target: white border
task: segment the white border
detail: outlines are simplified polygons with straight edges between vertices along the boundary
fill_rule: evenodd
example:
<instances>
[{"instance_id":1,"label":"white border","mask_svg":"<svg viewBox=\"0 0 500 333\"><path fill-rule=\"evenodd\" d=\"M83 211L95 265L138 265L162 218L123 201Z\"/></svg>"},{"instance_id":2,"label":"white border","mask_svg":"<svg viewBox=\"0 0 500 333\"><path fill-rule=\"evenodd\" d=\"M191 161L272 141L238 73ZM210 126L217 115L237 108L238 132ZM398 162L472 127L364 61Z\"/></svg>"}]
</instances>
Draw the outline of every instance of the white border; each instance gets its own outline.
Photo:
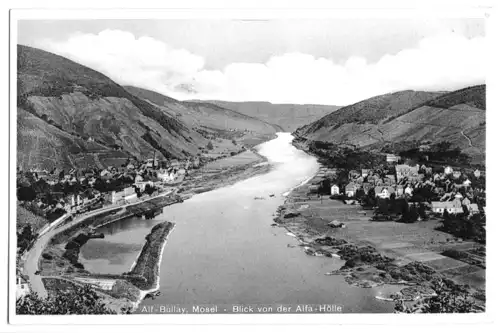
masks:
<instances>
[{"instance_id":1,"label":"white border","mask_svg":"<svg viewBox=\"0 0 500 333\"><path fill-rule=\"evenodd\" d=\"M110 10L20 10L11 12L10 65L10 131L10 179L12 180L9 195L11 199L10 222L16 221L15 208L15 179L17 138L15 134L17 124L16 113L16 61L17 21L21 19L116 19L120 18L135 19L145 18L166 19L203 19L244 19L303 18L318 19L325 18L384 18L437 17L442 18L483 17L487 10L483 8L454 9L448 6L436 6L414 9L380 9L373 10L344 8L356 7L351 1L342 9L331 10L302 8L298 6L293 9L263 9L262 5L249 9L225 9L234 4L230 2L218 6L218 10L211 9L207 10L196 9L192 10L177 9L161 10L145 10L129 9L124 11ZM420 315L341 314L257 315L216 314L212 315L141 315L119 316L21 316L15 314L15 289L11 287L15 280L15 260L9 266L9 276L11 284L9 291L9 323L35 325L58 324L116 324L127 325L148 324L152 325L163 324L283 324L291 325L312 324L369 324L399 325L403 324L424 325L448 323L467 324L493 322L492 302L488 301L486 314L446 315ZM493 86L488 76L488 110L491 109L492 92L500 91L497 85ZM12 225L9 229L10 235L10 253L15 255L15 229ZM488 260L487 282L492 280L493 260ZM57 326L49 328L51 332L68 331L70 327ZM491 37L490 42L492 48L490 65L499 58L494 58L495 52ZM491 283L488 283L488 299L494 295ZM492 119L497 116L488 111L488 123L493 124ZM492 142L491 137L494 133L487 131L489 148ZM169 3L170 7L183 8L182 3L177 5ZM490 241L495 232L490 231L488 243L493 245ZM492 151L488 158L488 166L494 156ZM488 185L489 190L492 176L489 172ZM47 326L37 327L36 331L47 329ZM489 203L495 199L489 194ZM490 29L489 23L487 29L489 39ZM488 251L491 256L492 251L488 245ZM68 2L60 6L68 7ZM492 226L487 229L492 230L496 227ZM404 7L400 2L397 7ZM282 2L278 7L284 7Z\"/></svg>"}]
</instances>

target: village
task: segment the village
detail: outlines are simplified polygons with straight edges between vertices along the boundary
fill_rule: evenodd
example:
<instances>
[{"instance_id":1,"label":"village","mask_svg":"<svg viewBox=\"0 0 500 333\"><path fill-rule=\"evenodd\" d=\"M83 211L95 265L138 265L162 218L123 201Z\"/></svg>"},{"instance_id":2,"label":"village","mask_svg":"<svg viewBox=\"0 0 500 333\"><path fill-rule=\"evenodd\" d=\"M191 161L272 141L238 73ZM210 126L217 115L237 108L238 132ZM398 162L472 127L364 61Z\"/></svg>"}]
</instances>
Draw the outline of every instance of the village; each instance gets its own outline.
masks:
<instances>
[{"instance_id":1,"label":"village","mask_svg":"<svg viewBox=\"0 0 500 333\"><path fill-rule=\"evenodd\" d=\"M95 168L78 170L74 169L67 171L55 169L51 171L36 169L31 169L26 172L18 171L18 179L20 199L32 209L41 213L40 215L51 216L50 212L69 213L81 213L108 206L132 203L138 200L145 194L150 195L167 190L181 183L189 171L199 167L200 163L198 158L184 161L174 160L159 160L156 156L143 162L135 161L129 161L121 167L110 166L102 169Z\"/></svg>"},{"instance_id":2,"label":"village","mask_svg":"<svg viewBox=\"0 0 500 333\"><path fill-rule=\"evenodd\" d=\"M314 194L328 194L333 199L343 200L346 204L354 204L358 203L366 207L369 206L381 208L384 204L384 200L391 201L404 199L409 205L424 205L426 209L435 214L462 214L466 210L468 216L484 212L486 206L485 173L477 169L472 172L455 169L449 166L434 168L416 164L412 166L408 164L399 164L400 157L393 154L387 154L385 165L377 169L345 170L338 168L332 168L322 167L309 187L309 193ZM389 213L382 211L389 219ZM382 212L379 208L376 213Z\"/></svg>"}]
</instances>

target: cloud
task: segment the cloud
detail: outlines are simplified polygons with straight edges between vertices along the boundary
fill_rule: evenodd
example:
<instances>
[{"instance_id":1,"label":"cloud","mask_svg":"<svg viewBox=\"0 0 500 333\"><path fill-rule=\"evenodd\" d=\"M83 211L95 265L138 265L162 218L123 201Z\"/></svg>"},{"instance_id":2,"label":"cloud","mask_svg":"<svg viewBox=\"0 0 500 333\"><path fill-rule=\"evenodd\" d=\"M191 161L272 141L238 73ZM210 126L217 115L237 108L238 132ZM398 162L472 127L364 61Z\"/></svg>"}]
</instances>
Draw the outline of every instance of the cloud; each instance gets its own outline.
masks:
<instances>
[{"instance_id":1,"label":"cloud","mask_svg":"<svg viewBox=\"0 0 500 333\"><path fill-rule=\"evenodd\" d=\"M485 61L486 46L484 37L480 36L470 39L459 34L447 33L424 38L413 48L382 56L378 61L370 63L361 56L353 55L345 61L341 61L300 53L289 53L273 56L264 63L232 63L220 69L206 69L204 58L184 49L174 49L163 42L149 37L136 37L129 32L118 30L105 30L97 34L77 34L64 41L43 40L38 47L60 54L104 73L119 83L139 86L160 92L178 99L217 99L237 101L262 100L277 103L301 103L347 105L375 95L407 89L422 90L451 90L484 82L486 73Z\"/></svg>"}]
</instances>

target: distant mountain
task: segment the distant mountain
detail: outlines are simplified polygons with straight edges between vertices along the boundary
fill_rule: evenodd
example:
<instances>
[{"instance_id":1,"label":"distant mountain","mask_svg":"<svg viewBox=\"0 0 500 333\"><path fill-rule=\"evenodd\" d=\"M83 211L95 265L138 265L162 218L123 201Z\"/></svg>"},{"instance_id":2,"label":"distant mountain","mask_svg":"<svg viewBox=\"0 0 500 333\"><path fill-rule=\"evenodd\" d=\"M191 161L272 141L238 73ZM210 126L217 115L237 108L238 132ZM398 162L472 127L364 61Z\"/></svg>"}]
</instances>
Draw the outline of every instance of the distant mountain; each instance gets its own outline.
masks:
<instances>
[{"instance_id":1,"label":"distant mountain","mask_svg":"<svg viewBox=\"0 0 500 333\"><path fill-rule=\"evenodd\" d=\"M125 85L125 89L132 94L144 100L149 102L174 117L191 126L206 128L214 130L232 131L249 131L259 133L272 133L282 130L279 126L272 124L218 105L213 103L205 102L179 101L172 98L150 90Z\"/></svg>"},{"instance_id":2,"label":"distant mountain","mask_svg":"<svg viewBox=\"0 0 500 333\"><path fill-rule=\"evenodd\" d=\"M485 85L479 85L447 93L436 93L416 91L405 91L389 94L374 97L343 108L297 130L294 134L299 137L309 140L351 144L360 147L381 147L387 144L416 141L427 141L433 143L444 141L448 141L466 153L484 161L486 120L485 109Z\"/></svg>"},{"instance_id":3,"label":"distant mountain","mask_svg":"<svg viewBox=\"0 0 500 333\"><path fill-rule=\"evenodd\" d=\"M217 105L224 108L232 110L259 119L268 123L279 125L285 131L291 132L299 127L312 122L340 108L339 106L321 105L307 104L303 105L297 104L273 104L269 102L252 101L248 102L236 102L212 100L206 101L193 100L194 103L208 103Z\"/></svg>"},{"instance_id":4,"label":"distant mountain","mask_svg":"<svg viewBox=\"0 0 500 333\"><path fill-rule=\"evenodd\" d=\"M215 125L209 123L203 112L212 113L197 104L194 108L164 96L161 97L170 103L166 106L158 106L131 93L101 73L60 56L39 49L18 45L18 76L17 80L18 132L18 164L24 168L37 167L74 167L115 165L122 163L129 157L143 158L152 157L154 150L167 158L182 158L196 155L201 147L205 147L209 141L208 137L228 134L233 123L221 124L220 118L208 117ZM277 128L258 120L241 115L244 119L238 122L238 131L247 128L258 133L275 133Z\"/></svg>"}]
</instances>

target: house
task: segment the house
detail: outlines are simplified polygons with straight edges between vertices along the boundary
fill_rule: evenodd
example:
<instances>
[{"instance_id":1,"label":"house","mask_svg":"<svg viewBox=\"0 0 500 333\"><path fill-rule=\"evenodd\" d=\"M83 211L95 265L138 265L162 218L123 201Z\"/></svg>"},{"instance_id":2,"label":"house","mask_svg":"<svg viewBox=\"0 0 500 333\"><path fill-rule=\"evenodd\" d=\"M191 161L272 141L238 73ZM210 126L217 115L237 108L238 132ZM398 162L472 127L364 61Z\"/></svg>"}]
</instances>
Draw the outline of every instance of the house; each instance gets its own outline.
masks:
<instances>
[{"instance_id":1,"label":"house","mask_svg":"<svg viewBox=\"0 0 500 333\"><path fill-rule=\"evenodd\" d=\"M367 183L363 183L362 186L363 189L365 194L367 195L370 189L373 188L373 184L366 182Z\"/></svg>"},{"instance_id":2,"label":"house","mask_svg":"<svg viewBox=\"0 0 500 333\"><path fill-rule=\"evenodd\" d=\"M447 176L448 175L453 173L453 168L449 166L448 166L444 168L444 172Z\"/></svg>"},{"instance_id":3,"label":"house","mask_svg":"<svg viewBox=\"0 0 500 333\"><path fill-rule=\"evenodd\" d=\"M471 185L471 181L468 179L467 179L463 181L462 185L466 187L469 187Z\"/></svg>"},{"instance_id":4,"label":"house","mask_svg":"<svg viewBox=\"0 0 500 333\"><path fill-rule=\"evenodd\" d=\"M311 185L308 187L309 193L314 194L318 193L320 186L318 185Z\"/></svg>"},{"instance_id":5,"label":"house","mask_svg":"<svg viewBox=\"0 0 500 333\"><path fill-rule=\"evenodd\" d=\"M356 183L360 185L364 182L364 178L361 176L356 179L355 180Z\"/></svg>"},{"instance_id":6,"label":"house","mask_svg":"<svg viewBox=\"0 0 500 333\"><path fill-rule=\"evenodd\" d=\"M445 193L445 189L442 187L435 187L434 190L434 192L440 195Z\"/></svg>"},{"instance_id":7,"label":"house","mask_svg":"<svg viewBox=\"0 0 500 333\"><path fill-rule=\"evenodd\" d=\"M200 160L199 157L195 157L192 162L192 168L199 168L200 164Z\"/></svg>"},{"instance_id":8,"label":"house","mask_svg":"<svg viewBox=\"0 0 500 333\"><path fill-rule=\"evenodd\" d=\"M371 170L369 169L362 169L361 171L361 175L363 178L368 176L369 175Z\"/></svg>"},{"instance_id":9,"label":"house","mask_svg":"<svg viewBox=\"0 0 500 333\"><path fill-rule=\"evenodd\" d=\"M349 197L354 197L356 193L357 189L357 188L356 184L352 183L350 183L346 186L345 190L345 194Z\"/></svg>"},{"instance_id":10,"label":"house","mask_svg":"<svg viewBox=\"0 0 500 333\"><path fill-rule=\"evenodd\" d=\"M481 175L481 171L478 169L477 168L474 172L474 176L477 178L479 178Z\"/></svg>"},{"instance_id":11,"label":"house","mask_svg":"<svg viewBox=\"0 0 500 333\"><path fill-rule=\"evenodd\" d=\"M480 213L480 211L477 204L473 203L471 203L469 207L468 206L470 214L476 214Z\"/></svg>"},{"instance_id":12,"label":"house","mask_svg":"<svg viewBox=\"0 0 500 333\"><path fill-rule=\"evenodd\" d=\"M460 178L461 174L461 172L459 171L453 171L453 177L456 179Z\"/></svg>"},{"instance_id":13,"label":"house","mask_svg":"<svg viewBox=\"0 0 500 333\"><path fill-rule=\"evenodd\" d=\"M331 186L331 195L339 195L340 193L340 189L338 185L335 184Z\"/></svg>"},{"instance_id":14,"label":"house","mask_svg":"<svg viewBox=\"0 0 500 333\"><path fill-rule=\"evenodd\" d=\"M137 193L135 192L124 196L123 199L126 201L131 201L135 199L137 199Z\"/></svg>"},{"instance_id":15,"label":"house","mask_svg":"<svg viewBox=\"0 0 500 333\"><path fill-rule=\"evenodd\" d=\"M91 187L92 186L95 184L96 180L96 179L95 177L91 177L88 181L88 183Z\"/></svg>"},{"instance_id":16,"label":"house","mask_svg":"<svg viewBox=\"0 0 500 333\"><path fill-rule=\"evenodd\" d=\"M161 180L163 182L168 182L173 180L174 179L174 175L175 174L166 172L162 172L157 174L157 178Z\"/></svg>"},{"instance_id":17,"label":"house","mask_svg":"<svg viewBox=\"0 0 500 333\"><path fill-rule=\"evenodd\" d=\"M144 191L146 187L146 185L154 186L154 183L151 181L141 181L139 182L135 182L135 186L136 186L142 191Z\"/></svg>"},{"instance_id":18,"label":"house","mask_svg":"<svg viewBox=\"0 0 500 333\"><path fill-rule=\"evenodd\" d=\"M392 154L387 154L386 157L386 161L389 163L394 163L399 162L400 158L399 156Z\"/></svg>"},{"instance_id":19,"label":"house","mask_svg":"<svg viewBox=\"0 0 500 333\"><path fill-rule=\"evenodd\" d=\"M122 200L128 200L133 199L133 196L137 197L137 195L134 188L132 187L128 187L123 190L118 192L117 191L113 191L111 195L111 203L114 204Z\"/></svg>"},{"instance_id":20,"label":"house","mask_svg":"<svg viewBox=\"0 0 500 333\"><path fill-rule=\"evenodd\" d=\"M356 179L360 177L362 175L358 172L360 171L354 170L350 170L349 173L349 179Z\"/></svg>"},{"instance_id":21,"label":"house","mask_svg":"<svg viewBox=\"0 0 500 333\"><path fill-rule=\"evenodd\" d=\"M328 169L327 174L327 175L331 175L333 176L337 175L338 171L338 169L336 168L330 168L332 169Z\"/></svg>"},{"instance_id":22,"label":"house","mask_svg":"<svg viewBox=\"0 0 500 333\"><path fill-rule=\"evenodd\" d=\"M429 175L431 175L433 171L432 167L428 167L425 169L425 173Z\"/></svg>"},{"instance_id":23,"label":"house","mask_svg":"<svg viewBox=\"0 0 500 333\"><path fill-rule=\"evenodd\" d=\"M395 170L396 168L396 176L398 181L406 177L407 178L412 178L417 176L418 174L418 166L411 167L411 166L404 164L399 164L401 165L396 165Z\"/></svg>"},{"instance_id":24,"label":"house","mask_svg":"<svg viewBox=\"0 0 500 333\"><path fill-rule=\"evenodd\" d=\"M462 205L466 206L470 211L470 208L471 202L469 198L465 197L462 201Z\"/></svg>"},{"instance_id":25,"label":"house","mask_svg":"<svg viewBox=\"0 0 500 333\"><path fill-rule=\"evenodd\" d=\"M424 144L420 145L418 149L419 149L420 152L425 152L430 150L431 148L432 147L428 144Z\"/></svg>"},{"instance_id":26,"label":"house","mask_svg":"<svg viewBox=\"0 0 500 333\"><path fill-rule=\"evenodd\" d=\"M170 164L170 167L177 168L181 167L181 162L179 160L175 159L173 160L171 160L169 164Z\"/></svg>"},{"instance_id":27,"label":"house","mask_svg":"<svg viewBox=\"0 0 500 333\"><path fill-rule=\"evenodd\" d=\"M111 173L107 170L105 169L100 172L100 176L103 177L108 175Z\"/></svg>"},{"instance_id":28,"label":"house","mask_svg":"<svg viewBox=\"0 0 500 333\"><path fill-rule=\"evenodd\" d=\"M391 185L396 183L396 180L395 175L386 175L384 181L385 182L391 184Z\"/></svg>"},{"instance_id":29,"label":"house","mask_svg":"<svg viewBox=\"0 0 500 333\"><path fill-rule=\"evenodd\" d=\"M445 202L432 202L431 204L431 208L434 213L438 213L442 214L445 210L449 213L451 214L462 213L463 211L461 204L456 202L457 201L447 201Z\"/></svg>"},{"instance_id":30,"label":"house","mask_svg":"<svg viewBox=\"0 0 500 333\"><path fill-rule=\"evenodd\" d=\"M397 185L396 190L396 196L400 197L401 196L404 194L404 186L402 185Z\"/></svg>"},{"instance_id":31,"label":"house","mask_svg":"<svg viewBox=\"0 0 500 333\"><path fill-rule=\"evenodd\" d=\"M411 196L413 195L413 188L411 186L407 186L404 190L404 194Z\"/></svg>"},{"instance_id":32,"label":"house","mask_svg":"<svg viewBox=\"0 0 500 333\"><path fill-rule=\"evenodd\" d=\"M16 279L16 299L18 299L25 296L26 295L30 292L30 289L29 284L24 277L20 276L17 276Z\"/></svg>"},{"instance_id":33,"label":"house","mask_svg":"<svg viewBox=\"0 0 500 333\"><path fill-rule=\"evenodd\" d=\"M379 186L375 187L375 196L384 199L389 199L392 193L395 193L395 191L393 187L386 187Z\"/></svg>"}]
</instances>

